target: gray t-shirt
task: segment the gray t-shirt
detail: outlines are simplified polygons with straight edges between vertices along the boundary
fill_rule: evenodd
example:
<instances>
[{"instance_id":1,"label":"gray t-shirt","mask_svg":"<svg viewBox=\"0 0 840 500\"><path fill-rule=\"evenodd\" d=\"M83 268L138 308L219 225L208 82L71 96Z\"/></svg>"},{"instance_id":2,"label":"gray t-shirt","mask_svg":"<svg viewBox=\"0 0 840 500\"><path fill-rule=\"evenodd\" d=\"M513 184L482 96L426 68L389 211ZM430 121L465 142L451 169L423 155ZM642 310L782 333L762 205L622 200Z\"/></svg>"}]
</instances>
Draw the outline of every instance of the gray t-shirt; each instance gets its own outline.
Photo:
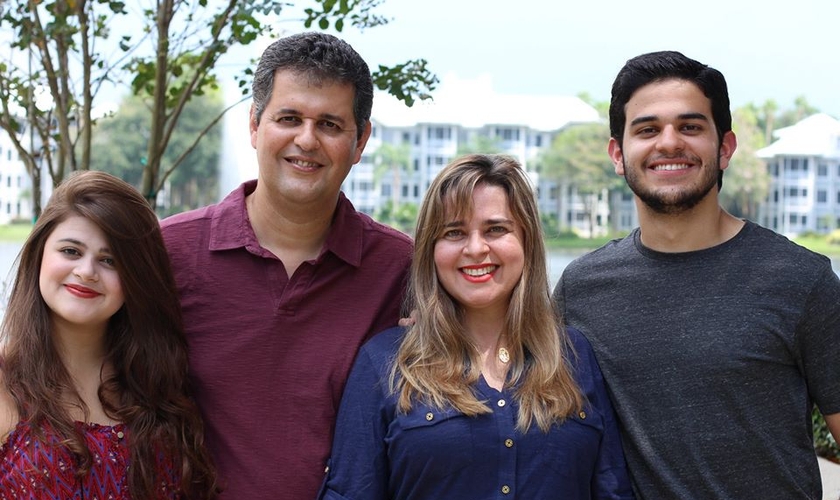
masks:
<instances>
[{"instance_id":1,"label":"gray t-shirt","mask_svg":"<svg viewBox=\"0 0 840 500\"><path fill-rule=\"evenodd\" d=\"M591 341L619 416L626 456L638 496L648 499L821 499L820 475L812 443L810 411L813 402L826 414L840 413L840 282L827 259L749 221L733 239L710 249L684 253L659 253L642 246L638 230L572 262L565 270L554 293L567 324L581 330Z\"/></svg>"}]
</instances>

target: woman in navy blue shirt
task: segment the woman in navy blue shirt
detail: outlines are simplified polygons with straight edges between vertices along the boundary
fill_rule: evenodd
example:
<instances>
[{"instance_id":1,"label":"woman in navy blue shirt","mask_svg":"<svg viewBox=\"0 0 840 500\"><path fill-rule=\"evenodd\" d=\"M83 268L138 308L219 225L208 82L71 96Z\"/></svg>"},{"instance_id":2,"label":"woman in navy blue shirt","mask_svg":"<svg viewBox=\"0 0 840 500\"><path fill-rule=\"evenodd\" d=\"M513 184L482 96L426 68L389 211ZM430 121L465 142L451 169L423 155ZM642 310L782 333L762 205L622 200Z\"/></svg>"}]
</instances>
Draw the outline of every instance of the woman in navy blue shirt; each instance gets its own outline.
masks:
<instances>
[{"instance_id":1,"label":"woman in navy blue shirt","mask_svg":"<svg viewBox=\"0 0 840 500\"><path fill-rule=\"evenodd\" d=\"M331 458L321 498L378 500L485 499L633 499L614 415L591 347L577 330L560 328L550 297L542 232L531 183L514 158L494 155L471 155L456 160L441 171L427 192L417 222L411 289L414 325L381 332L361 349L349 378L340 407Z\"/></svg>"}]
</instances>

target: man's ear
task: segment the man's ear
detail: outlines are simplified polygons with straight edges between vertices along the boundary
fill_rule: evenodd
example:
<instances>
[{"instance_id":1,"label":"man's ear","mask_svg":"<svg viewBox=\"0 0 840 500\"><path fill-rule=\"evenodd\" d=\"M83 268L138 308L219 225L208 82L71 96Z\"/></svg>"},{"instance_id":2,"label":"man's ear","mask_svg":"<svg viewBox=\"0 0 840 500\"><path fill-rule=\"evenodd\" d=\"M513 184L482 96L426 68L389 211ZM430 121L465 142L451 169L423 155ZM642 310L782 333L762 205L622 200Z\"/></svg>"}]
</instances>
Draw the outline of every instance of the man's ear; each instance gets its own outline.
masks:
<instances>
[{"instance_id":1,"label":"man's ear","mask_svg":"<svg viewBox=\"0 0 840 500\"><path fill-rule=\"evenodd\" d=\"M615 173L622 176L624 175L624 161L623 154L621 150L621 147L616 139L611 137L608 144L608 153L612 162L613 162L614 166Z\"/></svg>"}]
</instances>

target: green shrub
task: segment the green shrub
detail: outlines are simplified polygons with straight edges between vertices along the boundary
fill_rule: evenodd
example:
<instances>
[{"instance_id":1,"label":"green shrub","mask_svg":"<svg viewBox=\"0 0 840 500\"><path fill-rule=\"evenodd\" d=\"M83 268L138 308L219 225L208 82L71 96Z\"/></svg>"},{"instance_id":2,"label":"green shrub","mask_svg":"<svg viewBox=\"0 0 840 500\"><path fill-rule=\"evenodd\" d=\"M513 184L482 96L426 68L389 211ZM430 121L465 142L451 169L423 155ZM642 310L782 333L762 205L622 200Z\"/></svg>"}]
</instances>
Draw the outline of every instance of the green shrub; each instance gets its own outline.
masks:
<instances>
[{"instance_id":1,"label":"green shrub","mask_svg":"<svg viewBox=\"0 0 840 500\"><path fill-rule=\"evenodd\" d=\"M830 432L820 412L814 407L812 414L812 419L815 449L818 455L833 461L840 463L840 448Z\"/></svg>"}]
</instances>

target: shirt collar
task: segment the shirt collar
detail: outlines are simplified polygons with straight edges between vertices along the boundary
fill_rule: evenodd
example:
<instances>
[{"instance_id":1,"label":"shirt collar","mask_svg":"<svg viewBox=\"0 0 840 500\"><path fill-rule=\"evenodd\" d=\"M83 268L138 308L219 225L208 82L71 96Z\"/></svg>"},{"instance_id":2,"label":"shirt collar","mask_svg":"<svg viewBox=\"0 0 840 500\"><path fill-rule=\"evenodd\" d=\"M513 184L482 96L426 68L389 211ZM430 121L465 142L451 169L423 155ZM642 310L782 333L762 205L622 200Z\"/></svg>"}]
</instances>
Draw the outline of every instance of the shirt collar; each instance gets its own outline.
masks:
<instances>
[{"instance_id":1,"label":"shirt collar","mask_svg":"<svg viewBox=\"0 0 840 500\"><path fill-rule=\"evenodd\" d=\"M258 180L249 180L233 191L218 204L212 219L210 233L210 251L220 251L246 247L260 248L249 219L245 202L245 198L255 190ZM329 251L348 264L358 267L361 263L364 227L362 217L342 192L340 192L334 216L322 251L318 258L319 261Z\"/></svg>"}]
</instances>

